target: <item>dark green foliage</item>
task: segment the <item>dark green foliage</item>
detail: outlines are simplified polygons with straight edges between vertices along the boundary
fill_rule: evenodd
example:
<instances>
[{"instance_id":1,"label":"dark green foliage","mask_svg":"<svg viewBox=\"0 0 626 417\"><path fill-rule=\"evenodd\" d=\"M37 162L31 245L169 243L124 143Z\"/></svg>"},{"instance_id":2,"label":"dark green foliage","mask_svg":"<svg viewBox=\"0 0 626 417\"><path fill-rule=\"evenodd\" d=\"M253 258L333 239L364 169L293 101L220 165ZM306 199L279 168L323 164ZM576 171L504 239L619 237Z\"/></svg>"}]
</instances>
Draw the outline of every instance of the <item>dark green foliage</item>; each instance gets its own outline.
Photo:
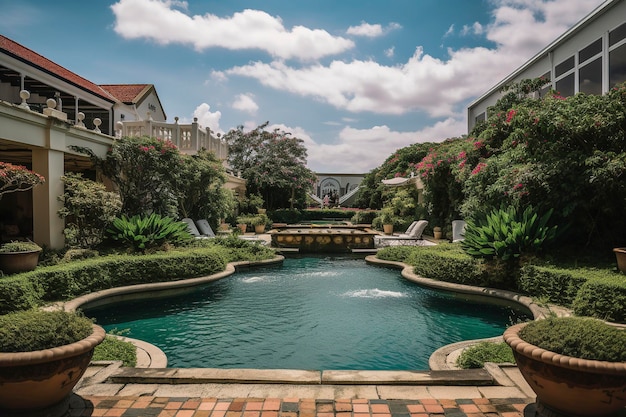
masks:
<instances>
[{"instance_id":1,"label":"dark green foliage","mask_svg":"<svg viewBox=\"0 0 626 417\"><path fill-rule=\"evenodd\" d=\"M381 249L377 252L376 257L383 260L398 262L406 262L407 259L416 248L412 246L392 246Z\"/></svg>"},{"instance_id":2,"label":"dark green foliage","mask_svg":"<svg viewBox=\"0 0 626 417\"><path fill-rule=\"evenodd\" d=\"M502 363L515 363L512 350L506 343L502 342L498 343L492 342L481 342L466 349L465 349L457 359L456 364L463 369L471 369L482 368L485 362Z\"/></svg>"},{"instance_id":3,"label":"dark green foliage","mask_svg":"<svg viewBox=\"0 0 626 417\"><path fill-rule=\"evenodd\" d=\"M559 354L585 359L616 362L626 362L626 332L596 319L580 317L551 317L531 322L520 331L519 337L528 343Z\"/></svg>"},{"instance_id":4,"label":"dark green foliage","mask_svg":"<svg viewBox=\"0 0 626 417\"><path fill-rule=\"evenodd\" d=\"M306 209L308 210L302 210L302 220L305 221L319 220L334 219L342 219L349 220L357 213L352 210L328 209L318 209L312 210Z\"/></svg>"},{"instance_id":5,"label":"dark green foliage","mask_svg":"<svg viewBox=\"0 0 626 417\"><path fill-rule=\"evenodd\" d=\"M18 274L10 277L0 278L0 314L5 314L14 311L27 310L35 307L39 304L43 294L43 288L36 283L23 278L24 274Z\"/></svg>"},{"instance_id":6,"label":"dark green foliage","mask_svg":"<svg viewBox=\"0 0 626 417\"><path fill-rule=\"evenodd\" d=\"M302 218L302 215L299 210L295 209L280 209L270 212L269 216L274 223L280 223L295 224L300 222Z\"/></svg>"},{"instance_id":7,"label":"dark green foliage","mask_svg":"<svg viewBox=\"0 0 626 417\"><path fill-rule=\"evenodd\" d=\"M83 316L63 311L46 311L34 309L0 316L0 352L25 352L48 349L73 343L85 338L92 333L92 322Z\"/></svg>"},{"instance_id":8,"label":"dark green foliage","mask_svg":"<svg viewBox=\"0 0 626 417\"><path fill-rule=\"evenodd\" d=\"M527 294L544 299L549 302L565 306L569 306L582 286L587 281L589 274L589 270L583 269L566 269L553 266L543 266L528 264L521 267L517 285L520 291Z\"/></svg>"},{"instance_id":9,"label":"dark green foliage","mask_svg":"<svg viewBox=\"0 0 626 417\"><path fill-rule=\"evenodd\" d=\"M102 343L95 347L92 361L123 361L123 366L132 367L136 366L137 360L136 347L130 342L124 341L110 335L107 335Z\"/></svg>"},{"instance_id":10,"label":"dark green foliage","mask_svg":"<svg viewBox=\"0 0 626 417\"><path fill-rule=\"evenodd\" d=\"M483 262L468 255L456 244L442 244L437 246L425 247L415 247L405 262L414 267L414 272L419 275L424 277L443 281L461 283L459 284L486 286L490 284L489 280L482 269Z\"/></svg>"},{"instance_id":11,"label":"dark green foliage","mask_svg":"<svg viewBox=\"0 0 626 417\"><path fill-rule=\"evenodd\" d=\"M67 173L61 178L64 184L64 194L58 198L64 206L58 211L59 216L67 221L64 231L66 245L70 247L93 248L103 241L106 229L116 216L120 214L122 205L121 199L117 193L106 191L105 185L82 177L81 173Z\"/></svg>"},{"instance_id":12,"label":"dark green foliage","mask_svg":"<svg viewBox=\"0 0 626 417\"><path fill-rule=\"evenodd\" d=\"M210 247L224 249L222 252L226 262L249 261L258 261L266 259L270 259L275 256L275 252L271 249L258 243L241 239L236 236L228 235L230 236L219 236L206 242L203 240L198 240L192 245L206 245Z\"/></svg>"},{"instance_id":13,"label":"dark green foliage","mask_svg":"<svg viewBox=\"0 0 626 417\"><path fill-rule=\"evenodd\" d=\"M378 213L377 211L368 210L366 211L357 211L351 219L352 224L372 224Z\"/></svg>"},{"instance_id":14,"label":"dark green foliage","mask_svg":"<svg viewBox=\"0 0 626 417\"><path fill-rule=\"evenodd\" d=\"M592 316L619 323L626 323L626 280L623 275L611 272L607 272L604 274L590 277L581 287L572 303L572 307L575 314L579 315Z\"/></svg>"},{"instance_id":15,"label":"dark green foliage","mask_svg":"<svg viewBox=\"0 0 626 417\"><path fill-rule=\"evenodd\" d=\"M472 256L490 259L496 258L507 261L517 258L522 254L539 253L557 237L557 226L547 226L553 211L549 210L540 216L533 206L528 206L523 212L510 205L507 209L493 210L484 217L479 216L475 219L468 219L465 231L465 238L462 243L463 249Z\"/></svg>"},{"instance_id":16,"label":"dark green foliage","mask_svg":"<svg viewBox=\"0 0 626 417\"><path fill-rule=\"evenodd\" d=\"M34 271L15 275L10 278L0 280L0 312L5 313L20 310L52 301L64 300L91 292L109 288L142 283L170 281L213 274L224 270L227 262L226 257L229 253L229 249L215 245L215 247L203 248L187 248L183 250L145 255L118 255L106 256L40 268ZM243 256L240 252L236 256Z\"/></svg>"},{"instance_id":17,"label":"dark green foliage","mask_svg":"<svg viewBox=\"0 0 626 417\"><path fill-rule=\"evenodd\" d=\"M116 218L107 232L110 238L121 243L130 249L136 251L145 251L149 249L159 248L166 244L174 244L188 241L192 238L188 230L188 226L184 222L180 222L170 217L163 217L158 214L154 213L148 216L135 215L129 218L123 215L119 218Z\"/></svg>"}]
</instances>

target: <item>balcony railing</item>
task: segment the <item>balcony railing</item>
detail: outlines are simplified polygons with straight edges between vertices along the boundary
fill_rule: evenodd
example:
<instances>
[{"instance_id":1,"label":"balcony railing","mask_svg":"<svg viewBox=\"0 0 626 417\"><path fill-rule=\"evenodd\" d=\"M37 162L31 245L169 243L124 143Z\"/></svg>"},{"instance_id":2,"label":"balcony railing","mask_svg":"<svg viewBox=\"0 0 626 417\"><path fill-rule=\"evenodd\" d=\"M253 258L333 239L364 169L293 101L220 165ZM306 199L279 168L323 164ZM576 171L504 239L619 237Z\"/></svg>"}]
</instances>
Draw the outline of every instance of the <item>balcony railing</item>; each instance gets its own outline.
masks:
<instances>
[{"instance_id":1,"label":"balcony railing","mask_svg":"<svg viewBox=\"0 0 626 417\"><path fill-rule=\"evenodd\" d=\"M116 136L121 137L127 136L129 137L148 136L170 141L176 145L182 153L193 154L203 148L214 152L218 159L225 161L228 157L228 144L222 139L218 135L214 136L209 128L203 128L197 123L197 118L190 124L178 124L178 117L175 118L175 123L168 123L155 121L148 117L148 120L140 121L117 122L116 127Z\"/></svg>"}]
</instances>

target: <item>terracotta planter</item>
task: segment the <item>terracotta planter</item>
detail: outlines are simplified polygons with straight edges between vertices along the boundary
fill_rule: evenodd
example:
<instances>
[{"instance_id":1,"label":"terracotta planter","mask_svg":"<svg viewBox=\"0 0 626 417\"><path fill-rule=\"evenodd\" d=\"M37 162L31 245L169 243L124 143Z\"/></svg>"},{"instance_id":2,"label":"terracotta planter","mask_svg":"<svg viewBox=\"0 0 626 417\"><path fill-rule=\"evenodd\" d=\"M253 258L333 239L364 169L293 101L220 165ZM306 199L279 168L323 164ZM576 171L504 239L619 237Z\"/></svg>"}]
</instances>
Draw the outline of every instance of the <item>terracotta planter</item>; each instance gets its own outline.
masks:
<instances>
[{"instance_id":1,"label":"terracotta planter","mask_svg":"<svg viewBox=\"0 0 626 417\"><path fill-rule=\"evenodd\" d=\"M386 235L390 235L393 234L393 230L394 228L393 224L383 224L383 230Z\"/></svg>"},{"instance_id":2,"label":"terracotta planter","mask_svg":"<svg viewBox=\"0 0 626 417\"><path fill-rule=\"evenodd\" d=\"M265 224L261 224L263 225L256 225L254 226L256 235L257 234L261 234L265 232Z\"/></svg>"},{"instance_id":3,"label":"terracotta planter","mask_svg":"<svg viewBox=\"0 0 626 417\"><path fill-rule=\"evenodd\" d=\"M35 250L31 251L15 252L0 253L0 268L5 274L9 274L29 271L34 270L37 266L41 250Z\"/></svg>"},{"instance_id":4,"label":"terracotta planter","mask_svg":"<svg viewBox=\"0 0 626 417\"><path fill-rule=\"evenodd\" d=\"M626 273L626 248L614 248L613 250L616 256L617 264L618 268L622 273Z\"/></svg>"},{"instance_id":5,"label":"terracotta planter","mask_svg":"<svg viewBox=\"0 0 626 417\"><path fill-rule=\"evenodd\" d=\"M438 240L442 239L442 232L440 231L435 231L433 232L434 236L434 239Z\"/></svg>"},{"instance_id":6,"label":"terracotta planter","mask_svg":"<svg viewBox=\"0 0 626 417\"><path fill-rule=\"evenodd\" d=\"M95 346L102 342L105 336L105 331L100 326L94 325L92 334L86 338L78 342L50 349L30 352L0 353L0 415L4 416L23 415L62 416L67 412L71 391L86 370L92 357Z\"/></svg>"},{"instance_id":7,"label":"terracotta planter","mask_svg":"<svg viewBox=\"0 0 626 417\"><path fill-rule=\"evenodd\" d=\"M247 224L237 224L237 226L240 230L242 234L245 234L247 229Z\"/></svg>"},{"instance_id":8,"label":"terracotta planter","mask_svg":"<svg viewBox=\"0 0 626 417\"><path fill-rule=\"evenodd\" d=\"M519 369L522 375L537 395L537 410L546 410L546 415L584 416L603 416L622 410L626 405L626 362L610 362L581 359L562 355L532 345L519 338L518 333L528 323L521 323L508 328L503 335L505 342L511 346Z\"/></svg>"},{"instance_id":9,"label":"terracotta planter","mask_svg":"<svg viewBox=\"0 0 626 417\"><path fill-rule=\"evenodd\" d=\"M261 208L257 208L257 213L260 214L266 214L267 209Z\"/></svg>"}]
</instances>

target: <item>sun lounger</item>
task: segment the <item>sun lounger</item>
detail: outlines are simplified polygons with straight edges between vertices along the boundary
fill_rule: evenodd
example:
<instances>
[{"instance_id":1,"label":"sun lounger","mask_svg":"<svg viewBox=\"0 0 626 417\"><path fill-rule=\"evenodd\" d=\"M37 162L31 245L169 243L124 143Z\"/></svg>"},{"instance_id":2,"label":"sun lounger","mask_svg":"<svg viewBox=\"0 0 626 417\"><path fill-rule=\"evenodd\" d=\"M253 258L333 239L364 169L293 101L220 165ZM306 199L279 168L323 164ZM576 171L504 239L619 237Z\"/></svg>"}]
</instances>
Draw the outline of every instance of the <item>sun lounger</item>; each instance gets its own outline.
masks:
<instances>
[{"instance_id":1,"label":"sun lounger","mask_svg":"<svg viewBox=\"0 0 626 417\"><path fill-rule=\"evenodd\" d=\"M190 218L183 218L182 221L187 224L189 232L191 235L198 239L206 239L210 238L210 236L202 234L201 234L193 220Z\"/></svg>"},{"instance_id":2,"label":"sun lounger","mask_svg":"<svg viewBox=\"0 0 626 417\"><path fill-rule=\"evenodd\" d=\"M375 236L374 239L376 247L395 246L406 246L410 245L417 246L417 245L422 246L427 245L426 241L422 239L423 232L428 224L428 221L424 220L420 220L411 224L405 233L399 235L383 236Z\"/></svg>"},{"instance_id":3,"label":"sun lounger","mask_svg":"<svg viewBox=\"0 0 626 417\"><path fill-rule=\"evenodd\" d=\"M215 237L215 234L211 227L206 219L202 219L195 222L199 231L201 235L211 237Z\"/></svg>"},{"instance_id":4,"label":"sun lounger","mask_svg":"<svg viewBox=\"0 0 626 417\"><path fill-rule=\"evenodd\" d=\"M466 224L466 222L462 220L455 220L453 221L452 222L452 242L460 242L464 240L464 235Z\"/></svg>"}]
</instances>

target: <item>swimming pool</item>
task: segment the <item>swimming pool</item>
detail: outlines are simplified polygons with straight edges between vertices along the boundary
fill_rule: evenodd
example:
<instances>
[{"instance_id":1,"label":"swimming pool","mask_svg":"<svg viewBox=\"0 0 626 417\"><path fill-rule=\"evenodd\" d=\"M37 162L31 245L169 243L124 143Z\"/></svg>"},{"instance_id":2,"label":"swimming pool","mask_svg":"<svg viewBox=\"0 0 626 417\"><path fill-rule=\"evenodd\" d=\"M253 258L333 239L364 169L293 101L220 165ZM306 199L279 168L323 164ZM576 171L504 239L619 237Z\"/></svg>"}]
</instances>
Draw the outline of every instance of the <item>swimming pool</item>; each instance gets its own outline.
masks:
<instances>
[{"instance_id":1,"label":"swimming pool","mask_svg":"<svg viewBox=\"0 0 626 417\"><path fill-rule=\"evenodd\" d=\"M451 294L421 287L402 278L399 271L369 265L360 257L341 255L286 258L283 265L247 270L213 283L183 296L118 304L86 311L87 316L93 317L106 329L130 329L128 336L155 344L167 354L169 367L197 367L322 370L328 369L402 370L428 369L428 357L439 347L459 341L501 335L508 324L527 317L525 312L502 306L463 301Z\"/></svg>"}]
</instances>

